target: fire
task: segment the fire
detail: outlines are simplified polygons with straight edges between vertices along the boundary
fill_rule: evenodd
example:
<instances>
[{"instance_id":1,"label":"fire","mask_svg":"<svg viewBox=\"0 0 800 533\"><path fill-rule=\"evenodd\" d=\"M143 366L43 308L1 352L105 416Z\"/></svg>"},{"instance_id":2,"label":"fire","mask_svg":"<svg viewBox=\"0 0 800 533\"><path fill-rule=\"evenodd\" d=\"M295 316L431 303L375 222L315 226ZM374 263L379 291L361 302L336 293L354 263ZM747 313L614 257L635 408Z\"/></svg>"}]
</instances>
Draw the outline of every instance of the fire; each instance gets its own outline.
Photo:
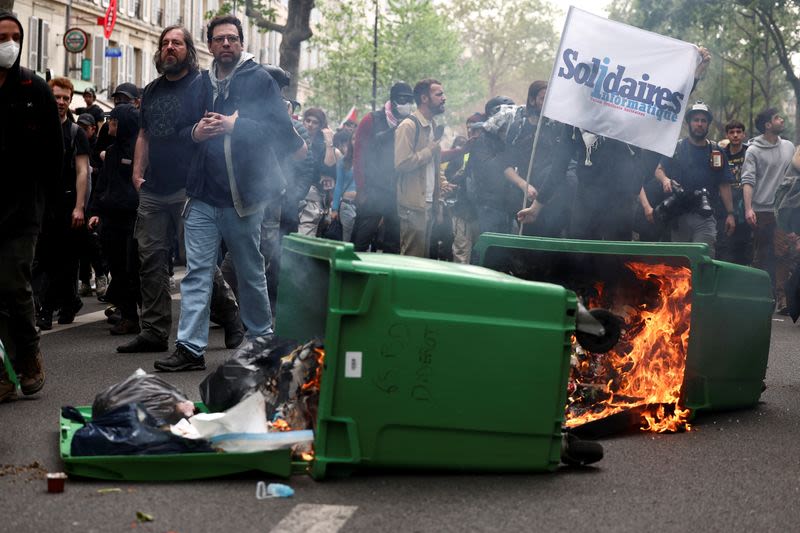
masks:
<instances>
[{"instance_id":1,"label":"fire","mask_svg":"<svg viewBox=\"0 0 800 533\"><path fill-rule=\"evenodd\" d=\"M272 424L272 429L278 431L289 431L292 429L286 421L282 419L276 419Z\"/></svg>"},{"instance_id":2,"label":"fire","mask_svg":"<svg viewBox=\"0 0 800 533\"><path fill-rule=\"evenodd\" d=\"M317 366L315 372L314 377L302 385L302 391L308 391L310 390L319 392L321 385L321 378L324 365L325 353L324 349L320 347L315 347L314 351L316 355Z\"/></svg>"},{"instance_id":3,"label":"fire","mask_svg":"<svg viewBox=\"0 0 800 533\"><path fill-rule=\"evenodd\" d=\"M690 410L678 407L684 376L691 310L691 271L685 267L635 262L629 262L624 265L635 275L638 284L627 295L621 287L614 295L609 295L606 286L599 282L595 287L599 295L591 300L591 306L613 307L612 311L624 319L623 334L618 345L606 354L586 354L575 344L577 364L573 364L566 418L566 427L574 427L637 407L643 408L641 430L660 432L688 430Z\"/></svg>"}]
</instances>

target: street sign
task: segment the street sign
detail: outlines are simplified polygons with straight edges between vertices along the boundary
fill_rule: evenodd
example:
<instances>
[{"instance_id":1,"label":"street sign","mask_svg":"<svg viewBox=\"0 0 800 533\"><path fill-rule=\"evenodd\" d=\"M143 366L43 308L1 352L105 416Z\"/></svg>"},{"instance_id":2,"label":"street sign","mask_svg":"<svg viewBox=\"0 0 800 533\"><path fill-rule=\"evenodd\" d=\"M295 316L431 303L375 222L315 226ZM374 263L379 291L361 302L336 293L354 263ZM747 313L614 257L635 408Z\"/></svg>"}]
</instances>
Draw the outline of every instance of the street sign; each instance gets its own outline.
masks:
<instances>
[{"instance_id":1,"label":"street sign","mask_svg":"<svg viewBox=\"0 0 800 533\"><path fill-rule=\"evenodd\" d=\"M110 38L116 21L117 15L117 0L110 0L109 5L106 11L104 19L104 35L106 39Z\"/></svg>"},{"instance_id":2,"label":"street sign","mask_svg":"<svg viewBox=\"0 0 800 533\"><path fill-rule=\"evenodd\" d=\"M90 59L84 58L81 63L81 81L90 81L92 72L92 62Z\"/></svg>"},{"instance_id":3,"label":"street sign","mask_svg":"<svg viewBox=\"0 0 800 533\"><path fill-rule=\"evenodd\" d=\"M74 53L80 53L86 49L88 42L88 36L86 32L79 28L71 28L66 31L63 38L63 43L67 52Z\"/></svg>"},{"instance_id":4,"label":"street sign","mask_svg":"<svg viewBox=\"0 0 800 533\"><path fill-rule=\"evenodd\" d=\"M117 58L122 57L122 52L121 48L114 47L110 47L105 49L105 57L113 58Z\"/></svg>"}]
</instances>

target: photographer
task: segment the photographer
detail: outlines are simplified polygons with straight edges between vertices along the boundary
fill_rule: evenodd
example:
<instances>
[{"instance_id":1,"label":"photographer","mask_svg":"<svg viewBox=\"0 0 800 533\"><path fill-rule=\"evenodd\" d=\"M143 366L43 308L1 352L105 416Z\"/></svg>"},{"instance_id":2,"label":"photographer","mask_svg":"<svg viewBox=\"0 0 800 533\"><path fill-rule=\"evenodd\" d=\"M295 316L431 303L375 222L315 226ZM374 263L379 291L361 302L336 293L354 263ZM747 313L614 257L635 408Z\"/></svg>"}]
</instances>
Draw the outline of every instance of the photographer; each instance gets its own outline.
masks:
<instances>
[{"instance_id":1,"label":"photographer","mask_svg":"<svg viewBox=\"0 0 800 533\"><path fill-rule=\"evenodd\" d=\"M706 138L713 118L707 106L699 100L687 112L685 118L689 131L689 137L680 141L672 158L662 158L655 174L668 198L654 208L649 203L643 189L640 193L640 201L648 221L652 223L656 221L670 224L672 242L705 242L709 247L709 256L714 257L716 237L716 223L708 196L718 191L726 212L725 231L729 236L734 231L735 227L730 185L734 178L724 153L717 145Z\"/></svg>"}]
</instances>

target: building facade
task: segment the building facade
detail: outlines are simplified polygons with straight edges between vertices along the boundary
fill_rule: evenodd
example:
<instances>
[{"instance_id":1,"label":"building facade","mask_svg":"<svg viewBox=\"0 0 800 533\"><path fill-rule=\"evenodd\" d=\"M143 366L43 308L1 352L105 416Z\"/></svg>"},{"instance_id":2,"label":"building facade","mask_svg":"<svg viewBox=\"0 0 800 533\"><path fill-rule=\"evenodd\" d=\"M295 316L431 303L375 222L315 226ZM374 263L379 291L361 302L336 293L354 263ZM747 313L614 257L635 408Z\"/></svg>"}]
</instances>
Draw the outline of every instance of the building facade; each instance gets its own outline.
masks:
<instances>
[{"instance_id":1,"label":"building facade","mask_svg":"<svg viewBox=\"0 0 800 533\"><path fill-rule=\"evenodd\" d=\"M123 82L130 82L142 87L157 77L153 59L158 47L157 41L162 29L175 23L187 27L194 37L201 68L208 68L212 58L207 49L205 32L210 13L215 13L219 8L221 0L117 0L117 20L110 38L106 39L97 19L104 17L109 5L109 0L16 0L14 10L26 31L22 54L22 65L37 71L44 77L48 68L53 76L65 76L72 79L78 93L87 87L95 87L99 99L108 101L115 87ZM240 1L236 11L243 23L245 34L245 48L261 63L278 64L281 35L276 32L262 32L244 16L244 2ZM79 53L66 52L63 42L64 33L70 28L81 28L88 36L87 48ZM278 11L277 22L285 21L288 2L272 0L267 3ZM303 53L305 63L312 58Z\"/></svg>"}]
</instances>

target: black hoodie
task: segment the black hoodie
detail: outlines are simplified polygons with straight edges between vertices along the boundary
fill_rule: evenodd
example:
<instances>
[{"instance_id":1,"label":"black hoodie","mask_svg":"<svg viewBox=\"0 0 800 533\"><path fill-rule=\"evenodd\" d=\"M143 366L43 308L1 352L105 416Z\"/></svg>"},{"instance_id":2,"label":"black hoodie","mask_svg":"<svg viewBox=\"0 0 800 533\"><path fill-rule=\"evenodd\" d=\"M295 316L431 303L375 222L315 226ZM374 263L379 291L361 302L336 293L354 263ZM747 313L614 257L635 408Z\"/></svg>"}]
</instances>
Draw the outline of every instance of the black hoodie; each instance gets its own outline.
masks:
<instances>
[{"instance_id":1,"label":"black hoodie","mask_svg":"<svg viewBox=\"0 0 800 533\"><path fill-rule=\"evenodd\" d=\"M117 129L116 136L111 138L113 142L106 151L106 155L96 188L93 193L89 208L90 216L135 215L138 204L138 195L132 184L132 167L135 145L139 129L139 112L132 104L120 104L111 111L109 123L112 119L117 121Z\"/></svg>"},{"instance_id":2,"label":"black hoodie","mask_svg":"<svg viewBox=\"0 0 800 533\"><path fill-rule=\"evenodd\" d=\"M55 100L47 83L30 70L20 67L21 52L14 65L9 69L4 83L0 88L0 240L39 233L46 199L56 194L60 183L63 148L62 131ZM16 17L7 13L1 13L0 20L11 20L19 26L20 35L24 36L22 26ZM19 43L22 51L23 38Z\"/></svg>"}]
</instances>

